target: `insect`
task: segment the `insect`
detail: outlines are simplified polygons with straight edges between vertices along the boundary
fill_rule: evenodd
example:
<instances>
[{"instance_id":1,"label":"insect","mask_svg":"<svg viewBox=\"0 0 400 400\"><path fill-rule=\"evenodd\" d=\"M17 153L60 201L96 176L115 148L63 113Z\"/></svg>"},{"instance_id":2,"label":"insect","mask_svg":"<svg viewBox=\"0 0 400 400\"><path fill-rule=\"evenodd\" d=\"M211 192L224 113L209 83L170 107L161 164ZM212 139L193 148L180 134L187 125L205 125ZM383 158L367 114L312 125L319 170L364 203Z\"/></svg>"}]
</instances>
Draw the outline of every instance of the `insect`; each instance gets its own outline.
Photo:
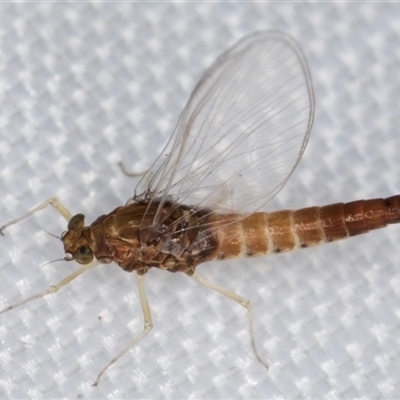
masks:
<instances>
[{"instance_id":1,"label":"insect","mask_svg":"<svg viewBox=\"0 0 400 400\"><path fill-rule=\"evenodd\" d=\"M50 198L28 213L12 221L0 228L1 233L8 227L51 205L68 221L67 231L61 235L67 261L75 260L83 266L57 284L44 291L10 306L0 312L5 312L56 291L98 263L115 263L128 272L135 271L144 318L144 330L101 370L94 384L97 385L104 372L139 341L150 332L153 326L144 286L144 278L147 271L153 267L172 272L183 272L205 285L236 301L247 309L252 348L258 360L267 367L257 352L253 337L252 310L250 301L203 278L196 273L196 267L204 262L242 256L250 257L293 250L341 239L400 222L400 196L383 199L361 200L349 203L267 213L260 210L280 191L298 164L307 144L314 117L314 94L307 62L296 42L289 35L276 31L255 32L245 37L221 55L204 74L194 90L165 149L137 186L133 197L126 204L99 218L87 227L82 214L73 215L55 198Z\"/></svg>"}]
</instances>

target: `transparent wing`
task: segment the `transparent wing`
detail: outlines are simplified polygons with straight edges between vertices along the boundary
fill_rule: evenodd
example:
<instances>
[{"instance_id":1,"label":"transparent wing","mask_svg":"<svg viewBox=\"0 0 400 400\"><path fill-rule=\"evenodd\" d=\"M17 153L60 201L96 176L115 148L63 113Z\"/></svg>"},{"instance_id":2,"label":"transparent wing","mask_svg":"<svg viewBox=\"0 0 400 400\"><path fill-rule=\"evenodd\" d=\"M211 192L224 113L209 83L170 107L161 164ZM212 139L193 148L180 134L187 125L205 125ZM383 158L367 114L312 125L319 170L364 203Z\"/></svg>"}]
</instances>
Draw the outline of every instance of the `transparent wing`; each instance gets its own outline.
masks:
<instances>
[{"instance_id":1,"label":"transparent wing","mask_svg":"<svg viewBox=\"0 0 400 400\"><path fill-rule=\"evenodd\" d=\"M135 189L134 201L160 202L159 211L166 201L172 200L178 204L222 211L235 210L245 213L255 212L264 206L284 185L298 163L307 143L313 120L314 104L312 84L306 60L296 42L288 35L275 31L262 31L245 37L221 55L205 73L194 90L165 149ZM155 214L154 224L158 223L159 214Z\"/></svg>"}]
</instances>

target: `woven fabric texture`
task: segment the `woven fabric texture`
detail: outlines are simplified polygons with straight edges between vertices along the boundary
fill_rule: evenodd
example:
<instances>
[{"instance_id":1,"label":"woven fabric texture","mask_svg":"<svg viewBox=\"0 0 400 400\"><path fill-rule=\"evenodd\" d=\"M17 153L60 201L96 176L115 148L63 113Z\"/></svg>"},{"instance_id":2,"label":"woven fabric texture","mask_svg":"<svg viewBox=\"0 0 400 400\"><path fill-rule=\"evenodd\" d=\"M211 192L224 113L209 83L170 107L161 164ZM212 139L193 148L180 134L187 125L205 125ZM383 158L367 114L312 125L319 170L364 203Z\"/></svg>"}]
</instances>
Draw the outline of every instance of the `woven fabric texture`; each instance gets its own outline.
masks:
<instances>
[{"instance_id":1,"label":"woven fabric texture","mask_svg":"<svg viewBox=\"0 0 400 400\"><path fill-rule=\"evenodd\" d=\"M165 144L192 89L203 72L221 52L243 36L256 30L281 29L298 40L309 62L316 96L315 122L307 150L292 178L269 206L269 211L395 195L399 191L400 115L400 5L393 3L239 3L0 3L0 225L23 214L47 198L56 196L74 213L85 213L88 223L127 201L138 181L123 174L117 164L122 161L129 171L140 172L149 167ZM152 332L104 375L97 389L91 386L100 370L143 328L135 277L112 265L98 266L58 292L0 315L0 398L205 398L398 398L400 391L400 229L395 226L345 241L296 252L262 258L211 263L197 268L201 275L253 301L256 345L271 367L268 372L256 361L250 346L245 309L183 275L151 270L145 281L155 327ZM50 208L7 230L0 240L0 309L50 287L77 268L77 264L64 262L61 243L49 233L59 236L67 224Z\"/></svg>"}]
</instances>

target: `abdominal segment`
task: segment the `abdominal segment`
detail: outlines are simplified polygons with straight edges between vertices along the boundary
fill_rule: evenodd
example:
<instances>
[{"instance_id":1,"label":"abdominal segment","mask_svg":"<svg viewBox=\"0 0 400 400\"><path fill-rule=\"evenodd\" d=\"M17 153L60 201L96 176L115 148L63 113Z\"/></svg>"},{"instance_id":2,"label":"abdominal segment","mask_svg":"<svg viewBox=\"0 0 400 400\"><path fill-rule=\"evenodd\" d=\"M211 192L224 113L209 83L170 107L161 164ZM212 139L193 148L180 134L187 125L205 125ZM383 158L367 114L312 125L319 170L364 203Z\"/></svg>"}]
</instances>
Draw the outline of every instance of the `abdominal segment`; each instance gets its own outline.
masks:
<instances>
[{"instance_id":1,"label":"abdominal segment","mask_svg":"<svg viewBox=\"0 0 400 400\"><path fill-rule=\"evenodd\" d=\"M217 245L210 259L223 259L244 256L255 256L272 253L278 253L318 245L326 242L330 242L368 232L371 230L381 228L387 225L400 222L400 195L382 199L360 200L348 203L340 203L319 207L310 207L297 210L286 210L269 213L261 212L255 213L237 222L218 228L214 228ZM226 220L234 220L238 214L214 215L213 219L222 223Z\"/></svg>"}]
</instances>

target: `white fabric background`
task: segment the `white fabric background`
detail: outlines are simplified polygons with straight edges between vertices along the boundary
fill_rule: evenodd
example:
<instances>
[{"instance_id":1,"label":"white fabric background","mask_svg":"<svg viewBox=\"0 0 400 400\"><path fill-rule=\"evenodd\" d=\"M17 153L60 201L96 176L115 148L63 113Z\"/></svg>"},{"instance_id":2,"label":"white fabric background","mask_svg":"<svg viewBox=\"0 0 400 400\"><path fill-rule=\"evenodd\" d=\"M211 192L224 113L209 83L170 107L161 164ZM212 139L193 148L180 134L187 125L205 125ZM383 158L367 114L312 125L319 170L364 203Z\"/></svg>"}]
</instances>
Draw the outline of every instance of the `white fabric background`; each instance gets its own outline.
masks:
<instances>
[{"instance_id":1,"label":"white fabric background","mask_svg":"<svg viewBox=\"0 0 400 400\"><path fill-rule=\"evenodd\" d=\"M400 4L356 3L119 3L44 4L0 3L0 226L52 196L58 196L73 213L84 212L89 223L129 199L137 182L121 174L116 162L121 161L137 173L150 165L164 145L194 85L203 71L220 53L244 35L262 29L281 29L297 38L310 64L316 95L316 117L309 145L295 174L271 205L270 210L394 195L399 191L400 115ZM151 270L145 281L155 324L153 332L109 370L96 389L91 386L101 368L143 328L134 274L126 274L114 265L97 267L55 294L0 316L0 398L246 398L340 398L393 398L400 397L400 229L395 226L371 234L312 249L258 259L213 263L198 268L200 274L253 300L256 343L271 366L268 374L254 358L249 342L245 310L182 275ZM77 268L77 264L60 261L44 266L46 262L64 257L60 243L43 230L59 235L67 224L51 208L9 230L0 239L0 308L47 288Z\"/></svg>"}]
</instances>

